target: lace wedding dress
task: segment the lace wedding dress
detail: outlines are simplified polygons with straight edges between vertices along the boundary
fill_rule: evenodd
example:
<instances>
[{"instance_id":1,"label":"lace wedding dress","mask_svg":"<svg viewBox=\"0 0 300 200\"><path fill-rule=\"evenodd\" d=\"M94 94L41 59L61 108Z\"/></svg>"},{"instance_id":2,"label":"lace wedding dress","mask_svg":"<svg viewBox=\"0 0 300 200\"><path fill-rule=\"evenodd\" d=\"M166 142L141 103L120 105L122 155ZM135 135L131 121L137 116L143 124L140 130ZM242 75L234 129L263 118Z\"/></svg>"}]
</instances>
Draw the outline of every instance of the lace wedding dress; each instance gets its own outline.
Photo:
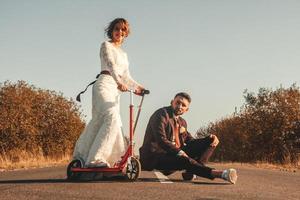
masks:
<instances>
[{"instance_id":1,"label":"lace wedding dress","mask_svg":"<svg viewBox=\"0 0 300 200\"><path fill-rule=\"evenodd\" d=\"M127 85L128 88L135 89L139 84L131 78L128 67L129 65L127 54L121 49L116 47L108 41L102 43L100 51L101 66L101 70L109 71L111 75L101 74L93 86L92 95L92 118L86 127L76 143L73 155L74 159L79 158L84 159L86 167L95 163L103 162L111 166L120 159L125 152L126 149L124 137L122 131L122 124L120 114L120 92L117 88L117 82L121 82Z\"/></svg>"}]
</instances>

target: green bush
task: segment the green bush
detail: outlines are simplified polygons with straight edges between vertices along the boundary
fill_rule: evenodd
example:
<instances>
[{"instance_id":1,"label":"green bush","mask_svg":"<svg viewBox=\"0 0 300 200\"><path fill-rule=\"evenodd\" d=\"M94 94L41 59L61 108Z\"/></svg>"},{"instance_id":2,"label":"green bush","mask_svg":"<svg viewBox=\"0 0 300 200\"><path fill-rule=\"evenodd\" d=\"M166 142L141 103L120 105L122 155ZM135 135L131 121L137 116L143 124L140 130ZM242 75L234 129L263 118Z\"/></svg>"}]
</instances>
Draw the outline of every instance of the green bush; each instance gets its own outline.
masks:
<instances>
[{"instance_id":1,"label":"green bush","mask_svg":"<svg viewBox=\"0 0 300 200\"><path fill-rule=\"evenodd\" d=\"M0 155L13 158L18 158L18 152L28 152L34 154L42 154L47 157L58 158L67 154L71 154L75 143L85 125L81 118L81 112L72 99L70 100L65 99L62 95L53 91L40 89L28 84L22 80L15 83L7 81L0 85Z\"/></svg>"}]
</instances>

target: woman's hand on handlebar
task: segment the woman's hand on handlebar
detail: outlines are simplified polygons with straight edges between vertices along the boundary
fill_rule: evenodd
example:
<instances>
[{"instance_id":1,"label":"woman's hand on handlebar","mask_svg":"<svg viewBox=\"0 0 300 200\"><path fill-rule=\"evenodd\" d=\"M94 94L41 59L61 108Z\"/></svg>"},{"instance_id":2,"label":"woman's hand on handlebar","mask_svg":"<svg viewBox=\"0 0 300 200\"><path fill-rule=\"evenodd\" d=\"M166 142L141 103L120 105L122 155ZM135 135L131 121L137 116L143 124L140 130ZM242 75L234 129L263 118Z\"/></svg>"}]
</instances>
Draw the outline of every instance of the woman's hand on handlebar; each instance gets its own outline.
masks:
<instances>
[{"instance_id":1,"label":"woman's hand on handlebar","mask_svg":"<svg viewBox=\"0 0 300 200\"><path fill-rule=\"evenodd\" d=\"M117 87L119 90L123 92L128 91L128 87L124 84L120 83L118 83L118 87Z\"/></svg>"},{"instance_id":2,"label":"woman's hand on handlebar","mask_svg":"<svg viewBox=\"0 0 300 200\"><path fill-rule=\"evenodd\" d=\"M139 85L136 89L135 88L134 94L138 95L142 95L142 94L145 89L144 87Z\"/></svg>"}]
</instances>

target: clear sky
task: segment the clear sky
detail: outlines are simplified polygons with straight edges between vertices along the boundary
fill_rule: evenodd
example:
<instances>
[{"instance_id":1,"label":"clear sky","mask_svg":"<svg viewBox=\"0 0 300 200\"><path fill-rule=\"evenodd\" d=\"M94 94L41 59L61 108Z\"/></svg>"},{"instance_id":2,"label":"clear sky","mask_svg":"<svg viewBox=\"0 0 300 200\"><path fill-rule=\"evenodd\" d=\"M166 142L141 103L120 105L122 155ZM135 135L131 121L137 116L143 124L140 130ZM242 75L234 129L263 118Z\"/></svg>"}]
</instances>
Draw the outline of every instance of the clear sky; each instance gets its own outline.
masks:
<instances>
[{"instance_id":1,"label":"clear sky","mask_svg":"<svg viewBox=\"0 0 300 200\"><path fill-rule=\"evenodd\" d=\"M107 39L104 34L104 29L111 20L118 17L124 17L129 21L132 33L125 42L123 48L127 53L129 58L131 75L152 92L146 97L137 129L137 146L140 146L149 117L159 107L167 105L177 92L186 91L193 97L190 111L183 116L188 122L188 130L193 133L200 127L230 115L244 103L243 93L245 89L255 92L261 87L276 88L282 86L287 87L296 82L299 87L300 80L300 1L296 0L195 0L125 0L114 1L76 0L0 0L0 82L23 80L38 87L62 92L66 98L74 98L100 71L99 48L101 43ZM89 121L91 117L91 87L82 98L82 111L86 115L85 120ZM121 108L124 127L127 132L128 124L128 94L123 94Z\"/></svg>"}]
</instances>

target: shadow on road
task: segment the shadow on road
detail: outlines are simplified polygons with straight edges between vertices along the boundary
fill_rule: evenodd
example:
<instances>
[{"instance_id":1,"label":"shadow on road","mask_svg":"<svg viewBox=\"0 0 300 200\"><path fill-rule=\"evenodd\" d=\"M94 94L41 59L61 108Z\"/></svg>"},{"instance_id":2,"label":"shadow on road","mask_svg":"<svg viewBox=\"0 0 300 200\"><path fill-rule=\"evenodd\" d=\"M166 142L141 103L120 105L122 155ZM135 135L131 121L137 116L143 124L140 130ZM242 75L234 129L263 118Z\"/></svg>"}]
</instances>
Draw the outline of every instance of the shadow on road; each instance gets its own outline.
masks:
<instances>
[{"instance_id":1,"label":"shadow on road","mask_svg":"<svg viewBox=\"0 0 300 200\"><path fill-rule=\"evenodd\" d=\"M0 180L0 185L7 184L28 184L47 183L120 183L118 182L127 183L125 182L130 183L132 182L125 179L123 178L125 177L112 177L108 178L90 180L70 180L59 178L61 179L33 179L13 180ZM185 181L177 179L169 179L170 181L178 183L189 184L209 185L228 185L228 183L212 182L208 182L200 181L202 182L196 181ZM160 182L160 180L156 178L140 178L135 182Z\"/></svg>"},{"instance_id":2,"label":"shadow on road","mask_svg":"<svg viewBox=\"0 0 300 200\"><path fill-rule=\"evenodd\" d=\"M229 183L224 183L214 182L216 183L212 182L193 182L194 184L205 185L232 185Z\"/></svg>"},{"instance_id":3,"label":"shadow on road","mask_svg":"<svg viewBox=\"0 0 300 200\"><path fill-rule=\"evenodd\" d=\"M202 182L194 181L185 181L177 179L170 179L168 180L173 182L180 183L193 184L208 185L229 185L228 183L212 182L204 182L200 181ZM160 182L160 180L156 178L140 178L139 177L138 182Z\"/></svg>"},{"instance_id":4,"label":"shadow on road","mask_svg":"<svg viewBox=\"0 0 300 200\"><path fill-rule=\"evenodd\" d=\"M26 184L43 183L63 183L68 181L65 179L26 179L28 180L24 179L26 180L2 180L0 181L0 185L3 184L22 184L26 183Z\"/></svg>"}]
</instances>

